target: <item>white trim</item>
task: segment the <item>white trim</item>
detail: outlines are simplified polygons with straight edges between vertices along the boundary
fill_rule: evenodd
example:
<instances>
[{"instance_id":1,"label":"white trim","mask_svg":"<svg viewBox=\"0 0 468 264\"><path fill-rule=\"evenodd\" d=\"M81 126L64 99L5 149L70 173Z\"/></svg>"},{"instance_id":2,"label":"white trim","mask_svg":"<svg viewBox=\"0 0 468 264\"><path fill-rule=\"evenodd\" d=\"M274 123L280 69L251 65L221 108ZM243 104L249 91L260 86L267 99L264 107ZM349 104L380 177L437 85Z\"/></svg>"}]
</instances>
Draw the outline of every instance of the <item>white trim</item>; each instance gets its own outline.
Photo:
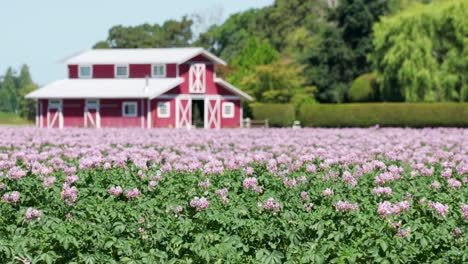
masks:
<instances>
[{"instance_id":1,"label":"white trim","mask_svg":"<svg viewBox=\"0 0 468 264\"><path fill-rule=\"evenodd\" d=\"M169 118L170 116L170 101L158 101L157 104L157 114L158 118ZM161 113L161 106L159 105L165 105L167 108L167 113L165 114Z\"/></svg>"},{"instance_id":2,"label":"white trim","mask_svg":"<svg viewBox=\"0 0 468 264\"><path fill-rule=\"evenodd\" d=\"M90 122L91 127L100 128L100 100L98 99L86 99L85 101L84 114L84 127L88 127L88 121ZM93 118L93 117L89 111L91 109L95 110L95 118Z\"/></svg>"},{"instance_id":3,"label":"white trim","mask_svg":"<svg viewBox=\"0 0 468 264\"><path fill-rule=\"evenodd\" d=\"M211 99L207 98L205 101L207 113L207 118L208 122L206 123L205 124L205 128L211 128L212 123L213 124L215 129L219 129L220 128L221 120L221 115L220 113L221 109L220 105L221 100L219 98ZM215 101L215 102L214 106L211 105L211 101Z\"/></svg>"},{"instance_id":4,"label":"white trim","mask_svg":"<svg viewBox=\"0 0 468 264\"><path fill-rule=\"evenodd\" d=\"M180 71L179 73L180 68L179 70L180 64L176 64L176 77L178 78L180 75Z\"/></svg>"},{"instance_id":5,"label":"white trim","mask_svg":"<svg viewBox=\"0 0 468 264\"><path fill-rule=\"evenodd\" d=\"M115 64L114 67L114 78L128 78L129 76L129 64ZM118 75L117 72L118 72L117 69L119 67L126 67L127 71L126 70L126 75Z\"/></svg>"},{"instance_id":6,"label":"white trim","mask_svg":"<svg viewBox=\"0 0 468 264\"><path fill-rule=\"evenodd\" d=\"M122 103L122 117L137 117L138 115L138 102L134 101L126 101ZM133 114L125 114L125 106L127 106L128 105L133 105L135 108L135 113Z\"/></svg>"},{"instance_id":7,"label":"white trim","mask_svg":"<svg viewBox=\"0 0 468 264\"><path fill-rule=\"evenodd\" d=\"M202 63L195 63L190 66L189 71L189 92L192 93L205 93L206 91L206 65Z\"/></svg>"},{"instance_id":8,"label":"white trim","mask_svg":"<svg viewBox=\"0 0 468 264\"><path fill-rule=\"evenodd\" d=\"M235 106L233 102L223 102L222 105L222 117L225 118L234 118L235 114L234 112L235 110ZM229 114L225 113L225 107L231 107L231 113Z\"/></svg>"},{"instance_id":9,"label":"white trim","mask_svg":"<svg viewBox=\"0 0 468 264\"><path fill-rule=\"evenodd\" d=\"M36 100L35 119L35 126L38 127L39 127L39 100Z\"/></svg>"},{"instance_id":10,"label":"white trim","mask_svg":"<svg viewBox=\"0 0 468 264\"><path fill-rule=\"evenodd\" d=\"M47 126L48 128L53 127L56 122L57 122L57 117L58 119L59 125L58 126L59 128L63 128L63 121L64 123L63 116L63 101L60 99L49 99L48 105L47 118ZM50 110L55 108L57 112L55 114L52 118L52 121L51 119ZM56 101L52 104L51 101Z\"/></svg>"},{"instance_id":11,"label":"white trim","mask_svg":"<svg viewBox=\"0 0 468 264\"><path fill-rule=\"evenodd\" d=\"M86 79L93 78L93 65L85 64L81 65L78 65L78 78L82 79ZM81 74L81 70L82 66L83 68L85 67L89 67L90 69L90 75L88 76L82 76Z\"/></svg>"},{"instance_id":12,"label":"white trim","mask_svg":"<svg viewBox=\"0 0 468 264\"><path fill-rule=\"evenodd\" d=\"M151 67L151 74L152 78L165 78L167 75L167 68L166 64L152 64ZM154 72L154 68L156 67L160 67L162 66L164 72L163 75L158 75Z\"/></svg>"},{"instance_id":13,"label":"white trim","mask_svg":"<svg viewBox=\"0 0 468 264\"><path fill-rule=\"evenodd\" d=\"M191 122L191 110L192 102L191 98L177 98L176 101L176 128L184 128L184 124L185 122L185 127L188 128L192 125ZM181 100L185 100L188 102L187 103L184 108L182 103ZM179 112L182 112L182 118L179 113Z\"/></svg>"},{"instance_id":14,"label":"white trim","mask_svg":"<svg viewBox=\"0 0 468 264\"><path fill-rule=\"evenodd\" d=\"M152 116L151 118L151 101L149 98L147 101L147 128L151 128L152 127L151 120Z\"/></svg>"},{"instance_id":15,"label":"white trim","mask_svg":"<svg viewBox=\"0 0 468 264\"><path fill-rule=\"evenodd\" d=\"M218 84L234 93L250 101L251 101L255 100L249 95L242 91L236 87L220 78L215 78L215 83Z\"/></svg>"}]
</instances>

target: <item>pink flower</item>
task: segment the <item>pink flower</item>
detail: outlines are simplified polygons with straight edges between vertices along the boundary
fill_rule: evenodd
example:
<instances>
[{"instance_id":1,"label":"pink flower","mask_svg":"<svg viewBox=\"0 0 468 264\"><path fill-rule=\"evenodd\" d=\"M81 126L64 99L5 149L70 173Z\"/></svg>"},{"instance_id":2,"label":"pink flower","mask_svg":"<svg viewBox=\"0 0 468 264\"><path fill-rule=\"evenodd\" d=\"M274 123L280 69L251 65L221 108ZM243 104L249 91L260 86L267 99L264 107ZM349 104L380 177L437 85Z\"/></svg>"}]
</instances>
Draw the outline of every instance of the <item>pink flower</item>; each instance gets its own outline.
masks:
<instances>
[{"instance_id":1,"label":"pink flower","mask_svg":"<svg viewBox=\"0 0 468 264\"><path fill-rule=\"evenodd\" d=\"M326 197L333 196L334 194L334 190L330 188L325 189L322 193L322 195Z\"/></svg>"},{"instance_id":2,"label":"pink flower","mask_svg":"<svg viewBox=\"0 0 468 264\"><path fill-rule=\"evenodd\" d=\"M206 189L208 189L211 184L210 180L208 179L199 183L199 187Z\"/></svg>"},{"instance_id":3,"label":"pink flower","mask_svg":"<svg viewBox=\"0 0 468 264\"><path fill-rule=\"evenodd\" d=\"M17 203L19 201L20 197L20 193L18 191L14 191L10 194L4 194L2 200L6 203Z\"/></svg>"},{"instance_id":4,"label":"pink flower","mask_svg":"<svg viewBox=\"0 0 468 264\"><path fill-rule=\"evenodd\" d=\"M42 213L41 211L30 207L30 208L27 209L25 215L25 220L27 221L35 219L39 219Z\"/></svg>"},{"instance_id":5,"label":"pink flower","mask_svg":"<svg viewBox=\"0 0 468 264\"><path fill-rule=\"evenodd\" d=\"M108 193L111 195L115 196L119 196L123 191L121 187L119 186L114 186L116 187L112 187L108 189Z\"/></svg>"},{"instance_id":6,"label":"pink flower","mask_svg":"<svg viewBox=\"0 0 468 264\"><path fill-rule=\"evenodd\" d=\"M399 228L398 229L396 236L399 237L405 237L410 235L411 229L409 228L405 229Z\"/></svg>"},{"instance_id":7,"label":"pink flower","mask_svg":"<svg viewBox=\"0 0 468 264\"><path fill-rule=\"evenodd\" d=\"M300 195L302 199L304 201L308 199L308 193L303 191L303 193L302 191Z\"/></svg>"},{"instance_id":8,"label":"pink flower","mask_svg":"<svg viewBox=\"0 0 468 264\"><path fill-rule=\"evenodd\" d=\"M450 168L446 168L441 174L442 177L445 178L450 178L452 174L452 169Z\"/></svg>"},{"instance_id":9,"label":"pink flower","mask_svg":"<svg viewBox=\"0 0 468 264\"><path fill-rule=\"evenodd\" d=\"M26 171L22 170L20 167L16 166L10 169L7 174L8 179L13 180L19 180L25 176L26 176Z\"/></svg>"},{"instance_id":10,"label":"pink flower","mask_svg":"<svg viewBox=\"0 0 468 264\"><path fill-rule=\"evenodd\" d=\"M190 206L198 211L206 210L205 209L209 207L210 202L204 197L198 198L200 197L193 197L195 198L190 201Z\"/></svg>"},{"instance_id":11,"label":"pink flower","mask_svg":"<svg viewBox=\"0 0 468 264\"><path fill-rule=\"evenodd\" d=\"M445 217L449 209L449 206L438 202L429 202L428 206L436 211L436 213L442 216L443 217Z\"/></svg>"},{"instance_id":12,"label":"pink flower","mask_svg":"<svg viewBox=\"0 0 468 264\"><path fill-rule=\"evenodd\" d=\"M434 189L436 189L440 188L440 183L437 181L435 181L431 183L431 187Z\"/></svg>"},{"instance_id":13,"label":"pink flower","mask_svg":"<svg viewBox=\"0 0 468 264\"><path fill-rule=\"evenodd\" d=\"M459 189L462 185L463 184L459 181L455 179L451 178L447 180L448 185L455 189Z\"/></svg>"},{"instance_id":14,"label":"pink flower","mask_svg":"<svg viewBox=\"0 0 468 264\"><path fill-rule=\"evenodd\" d=\"M395 205L393 205L388 201L383 201L385 202L380 202L378 205L377 213L381 215L382 217L386 217L390 215L394 215L396 216L400 215L403 211L409 211L410 207L410 203L407 201L403 201L399 202Z\"/></svg>"},{"instance_id":15,"label":"pink flower","mask_svg":"<svg viewBox=\"0 0 468 264\"><path fill-rule=\"evenodd\" d=\"M225 196L226 196L228 192L228 189L226 188L222 188L224 189L219 189L215 191L215 194L218 196L222 196L220 197Z\"/></svg>"},{"instance_id":16,"label":"pink flower","mask_svg":"<svg viewBox=\"0 0 468 264\"><path fill-rule=\"evenodd\" d=\"M64 183L62 187L61 197L65 202L66 204L70 205L74 205L77 198L78 191L76 187L75 186L71 186L66 183Z\"/></svg>"},{"instance_id":17,"label":"pink flower","mask_svg":"<svg viewBox=\"0 0 468 264\"><path fill-rule=\"evenodd\" d=\"M297 183L296 179L292 178L293 179L289 179L286 177L284 177L283 180L284 187L285 186L289 188L293 188L296 187Z\"/></svg>"},{"instance_id":18,"label":"pink flower","mask_svg":"<svg viewBox=\"0 0 468 264\"><path fill-rule=\"evenodd\" d=\"M258 186L258 182L257 178L253 177L247 177L249 178L245 178L243 182L243 188L246 190L251 190L255 191L262 194L263 190L262 186Z\"/></svg>"},{"instance_id":19,"label":"pink flower","mask_svg":"<svg viewBox=\"0 0 468 264\"><path fill-rule=\"evenodd\" d=\"M383 194L387 197L392 195L392 189L389 187L376 187L378 188L374 188L373 191L375 195L380 196Z\"/></svg>"},{"instance_id":20,"label":"pink flower","mask_svg":"<svg viewBox=\"0 0 468 264\"><path fill-rule=\"evenodd\" d=\"M304 207L304 209L306 212L310 212L312 210L313 206L313 204L311 203L307 204L305 204Z\"/></svg>"},{"instance_id":21,"label":"pink flower","mask_svg":"<svg viewBox=\"0 0 468 264\"><path fill-rule=\"evenodd\" d=\"M468 204L463 204L461 205L461 209L464 219L467 220L468 218Z\"/></svg>"},{"instance_id":22,"label":"pink flower","mask_svg":"<svg viewBox=\"0 0 468 264\"><path fill-rule=\"evenodd\" d=\"M454 238L456 238L462 235L463 232L462 231L459 227L455 227L453 232L451 232L451 236Z\"/></svg>"},{"instance_id":23,"label":"pink flower","mask_svg":"<svg viewBox=\"0 0 468 264\"><path fill-rule=\"evenodd\" d=\"M245 175L253 175L254 171L255 170L251 167L248 167L244 168L244 171Z\"/></svg>"},{"instance_id":24,"label":"pink flower","mask_svg":"<svg viewBox=\"0 0 468 264\"><path fill-rule=\"evenodd\" d=\"M56 182L56 178L52 176L50 177L44 178L43 181L43 185L46 189L47 188L51 186Z\"/></svg>"},{"instance_id":25,"label":"pink flower","mask_svg":"<svg viewBox=\"0 0 468 264\"><path fill-rule=\"evenodd\" d=\"M125 191L125 195L127 199L135 199L139 197L141 193L138 188L133 188L135 189L130 189Z\"/></svg>"},{"instance_id":26,"label":"pink flower","mask_svg":"<svg viewBox=\"0 0 468 264\"><path fill-rule=\"evenodd\" d=\"M69 184L71 184L79 180L79 177L76 175L70 175L72 176L67 176L66 178L66 182Z\"/></svg>"},{"instance_id":27,"label":"pink flower","mask_svg":"<svg viewBox=\"0 0 468 264\"><path fill-rule=\"evenodd\" d=\"M273 198L268 198L262 205L265 210L275 212L275 213L280 211L281 207L279 202L278 202Z\"/></svg>"},{"instance_id":28,"label":"pink flower","mask_svg":"<svg viewBox=\"0 0 468 264\"><path fill-rule=\"evenodd\" d=\"M332 204L335 206L336 212L346 212L357 211L359 207L357 202L353 204L346 201L341 201L341 200Z\"/></svg>"}]
</instances>

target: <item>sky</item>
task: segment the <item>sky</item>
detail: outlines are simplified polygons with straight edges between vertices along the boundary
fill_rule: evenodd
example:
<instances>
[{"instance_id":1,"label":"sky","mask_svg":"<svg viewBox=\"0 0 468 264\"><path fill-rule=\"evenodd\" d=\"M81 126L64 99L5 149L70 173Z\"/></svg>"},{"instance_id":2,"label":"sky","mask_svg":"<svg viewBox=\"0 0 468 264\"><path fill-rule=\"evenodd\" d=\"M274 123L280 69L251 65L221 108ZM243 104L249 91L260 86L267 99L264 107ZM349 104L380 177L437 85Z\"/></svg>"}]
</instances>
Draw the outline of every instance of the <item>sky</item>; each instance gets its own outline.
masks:
<instances>
[{"instance_id":1,"label":"sky","mask_svg":"<svg viewBox=\"0 0 468 264\"><path fill-rule=\"evenodd\" d=\"M12 66L18 72L22 64L28 64L34 81L41 86L58 79L66 78L66 65L59 63L62 59L83 50L91 48L96 42L107 39L108 30L115 25L133 26L145 23L159 24L169 19L180 19L183 15L202 14L209 21L224 20L232 14L252 8L258 8L271 5L274 0L171 0L167 1L155 0L81 0L77 1L59 0L10 0L0 2L0 76L4 74L8 66Z\"/></svg>"}]
</instances>

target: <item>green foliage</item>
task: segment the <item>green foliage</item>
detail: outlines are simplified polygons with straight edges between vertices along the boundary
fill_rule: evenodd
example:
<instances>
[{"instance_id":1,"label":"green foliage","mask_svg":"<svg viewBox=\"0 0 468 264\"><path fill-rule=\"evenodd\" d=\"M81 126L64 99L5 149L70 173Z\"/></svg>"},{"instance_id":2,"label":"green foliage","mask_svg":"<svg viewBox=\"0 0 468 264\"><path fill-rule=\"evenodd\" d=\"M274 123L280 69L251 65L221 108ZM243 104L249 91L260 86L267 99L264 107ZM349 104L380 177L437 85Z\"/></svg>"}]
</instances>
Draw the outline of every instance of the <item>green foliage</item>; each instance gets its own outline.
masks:
<instances>
[{"instance_id":1,"label":"green foliage","mask_svg":"<svg viewBox=\"0 0 468 264\"><path fill-rule=\"evenodd\" d=\"M0 111L5 112L13 112L16 110L17 104L17 93L15 76L14 75L13 70L10 66L7 70L0 88Z\"/></svg>"},{"instance_id":2,"label":"green foliage","mask_svg":"<svg viewBox=\"0 0 468 264\"><path fill-rule=\"evenodd\" d=\"M384 126L409 127L436 127L440 126L451 127L468 127L468 104L452 103L368 103L366 104L326 104L304 105L299 109L298 118L304 126L321 127L366 127L375 125Z\"/></svg>"},{"instance_id":3,"label":"green foliage","mask_svg":"<svg viewBox=\"0 0 468 264\"><path fill-rule=\"evenodd\" d=\"M348 92L347 97L350 102L368 102L375 101L377 98L375 90L376 90L376 83L375 78L373 74L368 73L360 76L354 80Z\"/></svg>"},{"instance_id":4,"label":"green foliage","mask_svg":"<svg viewBox=\"0 0 468 264\"><path fill-rule=\"evenodd\" d=\"M429 5L415 4L394 16L385 18L374 26L375 36L374 41L375 51L371 56L377 75L383 97L386 101L397 101L404 100L409 102L430 101L468 101L468 80L466 72L468 71L468 47L467 43L468 33L467 21L468 13L468 0L448 0L446 1L435 1Z\"/></svg>"},{"instance_id":5,"label":"green foliage","mask_svg":"<svg viewBox=\"0 0 468 264\"><path fill-rule=\"evenodd\" d=\"M0 124L3 125L29 125L32 123L29 121L24 119L13 113L10 113L0 112Z\"/></svg>"},{"instance_id":6,"label":"green foliage","mask_svg":"<svg viewBox=\"0 0 468 264\"><path fill-rule=\"evenodd\" d=\"M33 91L39 89L36 85L31 83L21 88L19 92L19 113L22 118L29 120L34 120L36 112L36 101L30 99L26 99L24 98L28 93L33 92Z\"/></svg>"},{"instance_id":7,"label":"green foliage","mask_svg":"<svg viewBox=\"0 0 468 264\"><path fill-rule=\"evenodd\" d=\"M245 76L240 80L239 84L245 91L253 96L257 102L270 103L286 103L290 102L297 88L303 87L305 83L305 79L301 75L303 67L286 58L282 58L272 63L272 64L256 66L254 70L251 74Z\"/></svg>"},{"instance_id":8,"label":"green foliage","mask_svg":"<svg viewBox=\"0 0 468 264\"><path fill-rule=\"evenodd\" d=\"M193 21L185 16L180 21L172 20L165 21L162 25L156 24L146 24L135 26L130 26L126 27L121 25L114 26L109 31L107 40L96 43L93 48L146 48L169 47L180 47L189 46L193 36L191 28Z\"/></svg>"},{"instance_id":9,"label":"green foliage","mask_svg":"<svg viewBox=\"0 0 468 264\"><path fill-rule=\"evenodd\" d=\"M295 119L295 106L292 104L265 104L255 103L251 105L254 120L262 120L269 119L269 125L275 127L290 127Z\"/></svg>"}]
</instances>

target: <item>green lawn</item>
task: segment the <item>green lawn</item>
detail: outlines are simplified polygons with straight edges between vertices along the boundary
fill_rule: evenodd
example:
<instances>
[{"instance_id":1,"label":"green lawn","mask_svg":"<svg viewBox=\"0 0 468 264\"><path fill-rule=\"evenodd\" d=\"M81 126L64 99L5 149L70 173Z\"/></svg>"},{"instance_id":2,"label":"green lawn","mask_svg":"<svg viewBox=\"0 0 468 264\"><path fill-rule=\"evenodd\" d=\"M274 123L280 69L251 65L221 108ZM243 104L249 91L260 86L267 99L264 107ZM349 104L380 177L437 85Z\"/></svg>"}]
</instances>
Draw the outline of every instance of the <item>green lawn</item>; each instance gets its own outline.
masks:
<instances>
[{"instance_id":1,"label":"green lawn","mask_svg":"<svg viewBox=\"0 0 468 264\"><path fill-rule=\"evenodd\" d=\"M8 113L0 112L0 125L32 125L33 123L32 121L26 120L13 113Z\"/></svg>"}]
</instances>

